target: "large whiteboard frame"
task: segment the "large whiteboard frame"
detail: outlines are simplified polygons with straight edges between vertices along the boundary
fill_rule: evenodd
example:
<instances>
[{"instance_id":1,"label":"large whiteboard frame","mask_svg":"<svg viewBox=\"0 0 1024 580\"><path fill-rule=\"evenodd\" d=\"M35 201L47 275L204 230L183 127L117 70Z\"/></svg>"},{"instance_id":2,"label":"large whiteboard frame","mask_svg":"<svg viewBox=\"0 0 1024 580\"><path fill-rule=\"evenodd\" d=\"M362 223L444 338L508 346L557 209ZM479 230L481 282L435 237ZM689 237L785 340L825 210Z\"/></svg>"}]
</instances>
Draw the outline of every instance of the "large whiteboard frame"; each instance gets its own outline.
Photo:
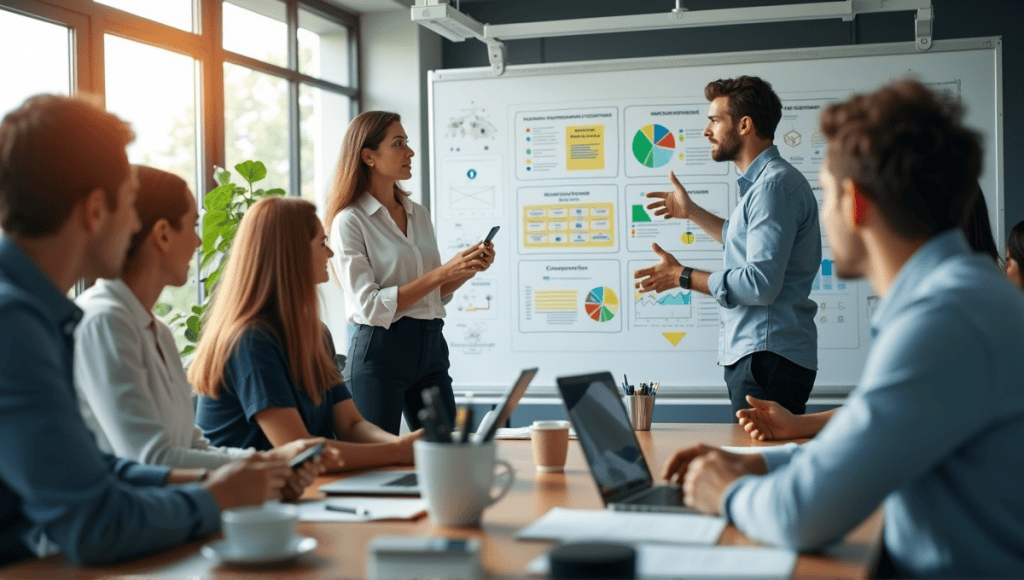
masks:
<instances>
[{"instance_id":1,"label":"large whiteboard frame","mask_svg":"<svg viewBox=\"0 0 1024 580\"><path fill-rule=\"evenodd\" d=\"M452 102L439 99L437 93L448 83L475 81L487 83L500 90L501 84L514 79L537 78L539 82L550 76L734 65L756 65L845 58L887 56L911 58L917 55L971 51L989 51L992 59L992 117L981 126L971 124L990 137L985 145L985 164L982 182L998 248L1005 247L1005 225L1003 159L1002 58L1000 37L936 41L928 52L919 51L912 42L870 45L678 56L547 64L509 66L499 78L488 68L431 71L428 99L431 169L429 206L432 212L443 259L448 259L444 242L451 219L445 219L438 205L440 182L438 138L443 122L441 116L448 113ZM602 370L622 372L622 361L595 360L582 368L567 362L566 353L545 362L553 353L471 350L470 356L460 356L458 342L451 338L458 330L451 327L457 320L450 307L446 333L452 346L452 373L457 390L466 389L487 393L503 391L519 368L540 365L540 372L531 389L536 394L554 390L554 376ZM819 357L819 382L814 389L817 395L846 394L855 384L867 352L863 344L845 373L847 381L821 380L828 376L827 357ZM722 395L721 368L717 367L707 384L676 385L662 365L658 378L664 379L661 393L691 396ZM494 268L514 268L521 261L514 251L512 232L499 233L499 252L511 254L515 262L497 262ZM637 353L620 353L623 359L636 359ZM505 163L504 174L513 173L512 163ZM504 313L511 318L518 315L510 306ZM856 92L868 91L875 87L854 86ZM634 372L640 381L650 378ZM504 103L511 109L514 98ZM969 115L973 103L966 102ZM507 117L509 113L503 110L498 112Z\"/></svg>"}]
</instances>

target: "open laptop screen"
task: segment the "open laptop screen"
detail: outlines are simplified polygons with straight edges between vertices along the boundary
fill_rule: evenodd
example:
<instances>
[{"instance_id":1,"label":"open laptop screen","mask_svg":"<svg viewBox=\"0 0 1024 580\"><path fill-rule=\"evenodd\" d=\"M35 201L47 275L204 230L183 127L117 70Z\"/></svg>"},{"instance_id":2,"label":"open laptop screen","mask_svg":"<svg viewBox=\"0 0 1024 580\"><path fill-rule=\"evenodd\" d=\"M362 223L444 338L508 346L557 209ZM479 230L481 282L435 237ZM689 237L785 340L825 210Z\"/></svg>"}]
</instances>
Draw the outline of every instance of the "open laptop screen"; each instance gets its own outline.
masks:
<instances>
[{"instance_id":1,"label":"open laptop screen","mask_svg":"<svg viewBox=\"0 0 1024 580\"><path fill-rule=\"evenodd\" d=\"M636 489L652 482L652 478L610 372L587 375L557 378L558 384L569 415L602 497L607 503L611 497L621 496L623 492Z\"/></svg>"}]
</instances>

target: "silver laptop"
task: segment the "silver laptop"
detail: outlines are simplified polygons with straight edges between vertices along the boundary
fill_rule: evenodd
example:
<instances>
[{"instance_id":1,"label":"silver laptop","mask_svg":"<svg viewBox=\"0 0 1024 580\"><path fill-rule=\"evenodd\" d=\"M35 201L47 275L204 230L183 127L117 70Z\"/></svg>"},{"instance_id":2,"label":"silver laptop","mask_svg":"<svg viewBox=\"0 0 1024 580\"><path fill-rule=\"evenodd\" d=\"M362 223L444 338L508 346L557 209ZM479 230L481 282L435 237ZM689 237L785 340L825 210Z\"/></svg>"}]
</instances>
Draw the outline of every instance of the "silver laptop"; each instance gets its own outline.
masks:
<instances>
[{"instance_id":1,"label":"silver laptop","mask_svg":"<svg viewBox=\"0 0 1024 580\"><path fill-rule=\"evenodd\" d=\"M420 494L415 470L374 470L331 482L320 487L321 492L329 494L373 495L402 495L415 496ZM478 429L479 442L493 437L495 431L512 413L537 371L533 368L524 370L514 384L506 393L497 410L484 420Z\"/></svg>"},{"instance_id":2,"label":"silver laptop","mask_svg":"<svg viewBox=\"0 0 1024 580\"><path fill-rule=\"evenodd\" d=\"M666 484L655 485L650 471L644 457L611 374L604 372L595 374L557 378L558 387L570 420L575 430L604 504L609 508L620 510L695 513L692 509L684 507L681 489L677 486Z\"/></svg>"}]
</instances>

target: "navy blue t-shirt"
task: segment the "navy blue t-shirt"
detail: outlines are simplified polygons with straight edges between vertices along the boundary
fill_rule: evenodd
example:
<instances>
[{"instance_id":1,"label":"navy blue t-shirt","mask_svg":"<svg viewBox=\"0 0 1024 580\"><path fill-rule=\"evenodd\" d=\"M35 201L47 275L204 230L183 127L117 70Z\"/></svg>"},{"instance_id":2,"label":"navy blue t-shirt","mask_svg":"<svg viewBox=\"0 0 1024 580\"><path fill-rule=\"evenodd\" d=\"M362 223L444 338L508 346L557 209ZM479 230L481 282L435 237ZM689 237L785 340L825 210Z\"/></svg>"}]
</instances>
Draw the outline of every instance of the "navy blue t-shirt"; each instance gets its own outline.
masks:
<instances>
[{"instance_id":1,"label":"navy blue t-shirt","mask_svg":"<svg viewBox=\"0 0 1024 580\"><path fill-rule=\"evenodd\" d=\"M292 380L286 352L280 342L266 329L253 328L243 334L226 364L224 379L218 400L200 395L197 408L196 423L213 445L242 448L253 447L260 451L272 449L272 445L255 420L255 415L267 408L291 407L297 410L311 436L334 439L333 408L335 404L351 398L351 393L343 381L325 393L320 404L316 406L305 392L297 389Z\"/></svg>"}]
</instances>

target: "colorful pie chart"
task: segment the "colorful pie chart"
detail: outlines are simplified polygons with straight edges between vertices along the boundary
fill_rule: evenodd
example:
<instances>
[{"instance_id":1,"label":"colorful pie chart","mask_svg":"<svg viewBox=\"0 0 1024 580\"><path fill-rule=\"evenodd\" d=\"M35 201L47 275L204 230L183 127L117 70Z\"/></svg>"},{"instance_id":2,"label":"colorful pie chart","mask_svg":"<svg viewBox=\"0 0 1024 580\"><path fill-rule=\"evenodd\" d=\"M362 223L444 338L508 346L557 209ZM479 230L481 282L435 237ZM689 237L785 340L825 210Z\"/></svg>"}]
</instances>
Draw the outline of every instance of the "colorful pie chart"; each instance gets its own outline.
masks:
<instances>
[{"instance_id":1,"label":"colorful pie chart","mask_svg":"<svg viewBox=\"0 0 1024 580\"><path fill-rule=\"evenodd\" d=\"M672 133L665 127L657 124L651 124L643 127L635 134L632 145L633 154L637 161L649 168L659 168L668 163L672 158L675 146L675 139Z\"/></svg>"},{"instance_id":2,"label":"colorful pie chart","mask_svg":"<svg viewBox=\"0 0 1024 580\"><path fill-rule=\"evenodd\" d=\"M619 302L616 295L613 290L607 287L599 287L592 289L585 300L585 311L589 317L598 322L605 322L613 319L619 307Z\"/></svg>"}]
</instances>

